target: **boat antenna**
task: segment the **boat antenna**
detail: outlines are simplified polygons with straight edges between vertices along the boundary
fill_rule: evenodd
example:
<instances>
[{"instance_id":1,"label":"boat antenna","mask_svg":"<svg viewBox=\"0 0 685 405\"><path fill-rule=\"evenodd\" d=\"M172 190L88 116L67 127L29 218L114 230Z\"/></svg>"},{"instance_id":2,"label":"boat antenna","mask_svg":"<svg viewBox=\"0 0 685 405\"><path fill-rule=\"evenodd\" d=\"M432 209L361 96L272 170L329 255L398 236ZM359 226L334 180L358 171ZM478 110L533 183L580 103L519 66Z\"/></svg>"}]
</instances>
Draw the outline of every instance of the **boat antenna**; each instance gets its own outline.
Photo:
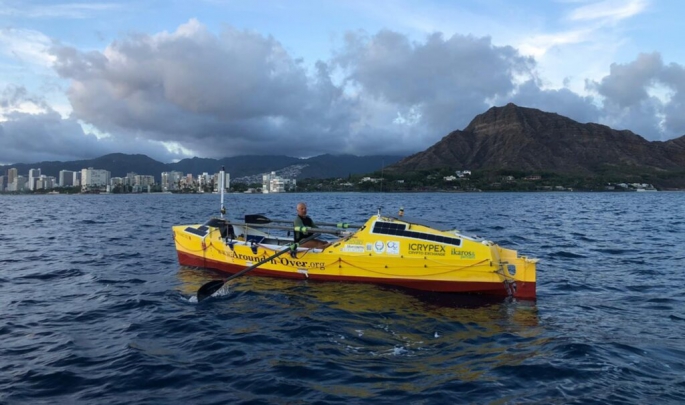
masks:
<instances>
[{"instance_id":1,"label":"boat antenna","mask_svg":"<svg viewBox=\"0 0 685 405\"><path fill-rule=\"evenodd\" d=\"M378 211L378 217L382 216L381 215L381 212L383 196L383 190L382 192L384 177L384 160L382 160L381 175L381 183L380 188L381 200L381 204L379 204Z\"/></svg>"},{"instance_id":2,"label":"boat antenna","mask_svg":"<svg viewBox=\"0 0 685 405\"><path fill-rule=\"evenodd\" d=\"M224 204L224 200L225 178L225 169L223 165L220 172L220 178L219 180L221 208L220 207L221 218L223 219L226 212L226 210Z\"/></svg>"}]
</instances>

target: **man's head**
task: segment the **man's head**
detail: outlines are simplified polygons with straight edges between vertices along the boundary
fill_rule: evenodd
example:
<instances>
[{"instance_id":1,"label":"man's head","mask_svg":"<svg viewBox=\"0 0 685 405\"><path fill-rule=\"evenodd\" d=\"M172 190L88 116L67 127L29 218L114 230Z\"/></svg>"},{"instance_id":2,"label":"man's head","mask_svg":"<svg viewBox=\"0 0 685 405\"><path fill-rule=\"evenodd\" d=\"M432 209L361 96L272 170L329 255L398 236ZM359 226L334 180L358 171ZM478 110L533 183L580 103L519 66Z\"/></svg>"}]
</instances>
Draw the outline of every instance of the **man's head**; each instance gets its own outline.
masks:
<instances>
[{"instance_id":1,"label":"man's head","mask_svg":"<svg viewBox=\"0 0 685 405\"><path fill-rule=\"evenodd\" d=\"M305 203L301 202L297 204L297 212L299 216L304 217L307 215L307 207Z\"/></svg>"}]
</instances>

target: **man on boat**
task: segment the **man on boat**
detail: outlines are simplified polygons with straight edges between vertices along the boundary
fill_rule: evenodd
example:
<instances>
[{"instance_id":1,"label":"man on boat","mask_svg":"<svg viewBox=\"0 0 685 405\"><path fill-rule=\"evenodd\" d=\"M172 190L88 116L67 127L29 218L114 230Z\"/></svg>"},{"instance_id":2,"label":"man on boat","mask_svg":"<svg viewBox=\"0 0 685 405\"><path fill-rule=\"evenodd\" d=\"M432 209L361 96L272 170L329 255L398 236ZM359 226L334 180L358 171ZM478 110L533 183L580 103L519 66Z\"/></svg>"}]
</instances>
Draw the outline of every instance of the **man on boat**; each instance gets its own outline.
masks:
<instances>
[{"instance_id":1,"label":"man on boat","mask_svg":"<svg viewBox=\"0 0 685 405\"><path fill-rule=\"evenodd\" d=\"M307 214L307 205L303 202L297 203L297 216L295 219L294 224L295 228L303 227L310 228L316 228L316 226L312 219ZM330 245L328 243L317 239L313 239L302 244L301 247L314 248L318 248L323 249ZM303 232L295 231L294 236L295 242L299 242L301 240L314 234L310 232Z\"/></svg>"}]
</instances>

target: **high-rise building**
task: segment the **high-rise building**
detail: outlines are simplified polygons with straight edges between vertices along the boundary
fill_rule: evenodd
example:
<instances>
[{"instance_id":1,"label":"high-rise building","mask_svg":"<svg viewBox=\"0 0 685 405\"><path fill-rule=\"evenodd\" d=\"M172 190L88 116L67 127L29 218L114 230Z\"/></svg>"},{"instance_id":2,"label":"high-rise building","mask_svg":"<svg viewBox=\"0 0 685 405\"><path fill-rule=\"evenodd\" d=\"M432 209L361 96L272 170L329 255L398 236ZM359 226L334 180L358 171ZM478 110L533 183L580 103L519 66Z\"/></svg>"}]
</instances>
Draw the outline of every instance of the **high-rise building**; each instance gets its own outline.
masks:
<instances>
[{"instance_id":1,"label":"high-rise building","mask_svg":"<svg viewBox=\"0 0 685 405\"><path fill-rule=\"evenodd\" d=\"M216 173L214 176L215 181L214 182L214 191L220 191L219 188L220 183L221 179L221 173ZM224 172L225 176L224 183L224 191L226 191L230 189L230 174L225 172Z\"/></svg>"},{"instance_id":2,"label":"high-rise building","mask_svg":"<svg viewBox=\"0 0 685 405\"><path fill-rule=\"evenodd\" d=\"M162 181L161 184L163 191L179 190L179 185L183 177L183 173L178 171L173 171L169 172L162 172L161 177Z\"/></svg>"},{"instance_id":3,"label":"high-rise building","mask_svg":"<svg viewBox=\"0 0 685 405\"><path fill-rule=\"evenodd\" d=\"M9 184L14 183L15 180L18 175L18 170L15 168L10 168L7 173L8 173L8 177L7 182Z\"/></svg>"},{"instance_id":4,"label":"high-rise building","mask_svg":"<svg viewBox=\"0 0 685 405\"><path fill-rule=\"evenodd\" d=\"M264 174L262 184L262 193L278 193L285 192L292 189L296 186L296 179L287 179L276 175L276 172L272 172L269 174Z\"/></svg>"},{"instance_id":5,"label":"high-rise building","mask_svg":"<svg viewBox=\"0 0 685 405\"><path fill-rule=\"evenodd\" d=\"M25 189L27 180L26 177L20 175L16 175L13 182L8 185L8 191L22 191Z\"/></svg>"},{"instance_id":6,"label":"high-rise building","mask_svg":"<svg viewBox=\"0 0 685 405\"><path fill-rule=\"evenodd\" d=\"M35 185L38 179L40 178L41 174L41 169L39 168L37 169L30 169L28 175L28 189L31 190L35 190Z\"/></svg>"},{"instance_id":7,"label":"high-rise building","mask_svg":"<svg viewBox=\"0 0 685 405\"><path fill-rule=\"evenodd\" d=\"M200 191L203 192L206 187L210 186L210 176L208 172L204 172L200 175L198 175L198 186Z\"/></svg>"},{"instance_id":8,"label":"high-rise building","mask_svg":"<svg viewBox=\"0 0 685 405\"><path fill-rule=\"evenodd\" d=\"M154 176L148 175L135 175L134 178L134 185L136 186L145 187L155 185Z\"/></svg>"},{"instance_id":9,"label":"high-rise building","mask_svg":"<svg viewBox=\"0 0 685 405\"><path fill-rule=\"evenodd\" d=\"M0 192L2 192L6 191L6 189L7 183L6 185L7 176L0 176Z\"/></svg>"},{"instance_id":10,"label":"high-rise building","mask_svg":"<svg viewBox=\"0 0 685 405\"><path fill-rule=\"evenodd\" d=\"M74 186L74 173L73 171L65 170L61 170L59 173L59 181L58 183L60 187L63 187Z\"/></svg>"},{"instance_id":11,"label":"high-rise building","mask_svg":"<svg viewBox=\"0 0 685 405\"><path fill-rule=\"evenodd\" d=\"M57 185L57 179L53 176L47 176L46 183L48 185L48 189L52 189L56 187Z\"/></svg>"},{"instance_id":12,"label":"high-rise building","mask_svg":"<svg viewBox=\"0 0 685 405\"><path fill-rule=\"evenodd\" d=\"M109 185L109 181L111 176L111 172L104 170L94 169L92 167L81 170L81 185L82 189L90 187L105 187Z\"/></svg>"},{"instance_id":13,"label":"high-rise building","mask_svg":"<svg viewBox=\"0 0 685 405\"><path fill-rule=\"evenodd\" d=\"M55 186L55 177L51 176L49 176L41 175L36 181L35 183L34 190L49 190L54 188Z\"/></svg>"}]
</instances>

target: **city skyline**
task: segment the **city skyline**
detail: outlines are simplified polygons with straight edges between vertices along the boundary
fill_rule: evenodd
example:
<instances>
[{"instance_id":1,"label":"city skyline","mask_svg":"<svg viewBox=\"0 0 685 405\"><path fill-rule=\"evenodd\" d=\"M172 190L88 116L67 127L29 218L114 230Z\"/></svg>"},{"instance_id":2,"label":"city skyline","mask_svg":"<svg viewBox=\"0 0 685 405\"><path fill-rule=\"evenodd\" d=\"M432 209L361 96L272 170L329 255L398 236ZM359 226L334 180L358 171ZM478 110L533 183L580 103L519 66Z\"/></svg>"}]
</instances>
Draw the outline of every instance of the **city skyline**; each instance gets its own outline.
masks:
<instances>
[{"instance_id":1,"label":"city skyline","mask_svg":"<svg viewBox=\"0 0 685 405\"><path fill-rule=\"evenodd\" d=\"M124 177L112 177L110 171L91 168L85 168L80 171L60 170L58 179L53 176L46 176L41 174L41 169L30 168L28 177L21 175L16 168L9 168L4 175L0 175L0 193L45 190L68 187L81 187L82 191L88 190L89 187L96 188L105 187L108 192L118 185L128 185L141 188L158 185L153 175L141 175L131 172ZM220 178L221 172L211 174L204 172L195 177L190 173L185 174L179 171L161 172L160 191L178 191L184 186L192 186L198 189L203 189L208 186L217 192L220 185ZM273 172L262 174L262 189L264 193L278 193L293 190L297 183L296 179L282 177ZM224 189L229 191L231 183L231 174L225 171Z\"/></svg>"},{"instance_id":2,"label":"city skyline","mask_svg":"<svg viewBox=\"0 0 685 405\"><path fill-rule=\"evenodd\" d=\"M0 192L15 192L45 190L68 187L81 187L82 191L91 188L104 188L108 191L119 185L143 188L160 184L162 191L176 191L183 185L189 185L200 189L209 186L217 189L220 172L209 174L211 173L204 172L195 176L191 173L185 173L177 171L164 172L160 174L161 182L157 183L154 175L140 174L129 172L125 177L112 177L110 171L89 167L78 171L60 170L58 183L56 177L43 175L40 168L30 168L26 177L15 168L8 168L5 175L0 175ZM230 173L224 172L225 176L224 188L229 190L231 182ZM278 181L281 178L272 173L273 177ZM287 179L286 183L293 182L295 180Z\"/></svg>"}]
</instances>

